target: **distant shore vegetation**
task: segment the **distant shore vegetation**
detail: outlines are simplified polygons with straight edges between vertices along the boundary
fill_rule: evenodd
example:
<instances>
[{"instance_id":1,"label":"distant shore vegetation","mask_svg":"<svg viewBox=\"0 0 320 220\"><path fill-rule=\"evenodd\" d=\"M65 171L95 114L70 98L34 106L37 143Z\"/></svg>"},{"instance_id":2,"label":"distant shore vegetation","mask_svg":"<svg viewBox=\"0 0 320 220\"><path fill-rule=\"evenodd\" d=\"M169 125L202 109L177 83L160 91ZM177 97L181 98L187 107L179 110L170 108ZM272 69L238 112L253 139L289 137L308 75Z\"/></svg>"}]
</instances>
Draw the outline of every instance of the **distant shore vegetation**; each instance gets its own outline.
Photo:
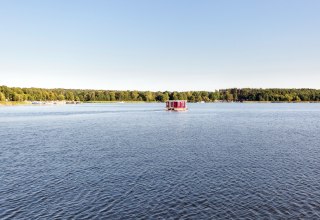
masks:
<instances>
[{"instance_id":1,"label":"distant shore vegetation","mask_svg":"<svg viewBox=\"0 0 320 220\"><path fill-rule=\"evenodd\" d=\"M32 88L25 88L0 86L0 102L11 101L21 102L26 101L64 101L99 102L112 102L116 101L139 102L164 102L167 100L188 100L188 102L213 102L217 101L240 102L248 102L252 101L265 102L320 102L320 90L314 89L265 89L237 88L217 90L215 91L192 91L180 92L160 91L156 92L146 91L127 91L105 90L94 90L72 89L54 89Z\"/></svg>"}]
</instances>

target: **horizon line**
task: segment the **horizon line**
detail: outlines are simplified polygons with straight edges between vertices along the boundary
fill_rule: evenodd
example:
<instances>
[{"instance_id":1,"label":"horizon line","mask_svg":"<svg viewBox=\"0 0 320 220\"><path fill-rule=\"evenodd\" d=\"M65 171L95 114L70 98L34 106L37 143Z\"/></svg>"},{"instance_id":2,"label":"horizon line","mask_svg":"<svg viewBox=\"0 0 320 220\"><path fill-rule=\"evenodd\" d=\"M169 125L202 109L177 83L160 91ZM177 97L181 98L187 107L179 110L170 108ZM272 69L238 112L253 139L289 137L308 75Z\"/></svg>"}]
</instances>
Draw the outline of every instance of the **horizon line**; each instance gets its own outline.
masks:
<instances>
[{"instance_id":1,"label":"horizon line","mask_svg":"<svg viewBox=\"0 0 320 220\"><path fill-rule=\"evenodd\" d=\"M232 87L224 88L209 90L203 89L205 90L149 90L129 89L101 89L81 88L73 88L53 87L32 87L34 86L28 87L14 86L0 85L1 86L12 88L31 89L49 89L56 90L54 89L73 90L87 90L106 91L132 91L151 92L184 92L203 91L210 92L223 90L236 89L257 89L262 90L279 89L283 90L287 89L288 90L304 90L302 89L311 90L320 90L320 88L296 87Z\"/></svg>"}]
</instances>

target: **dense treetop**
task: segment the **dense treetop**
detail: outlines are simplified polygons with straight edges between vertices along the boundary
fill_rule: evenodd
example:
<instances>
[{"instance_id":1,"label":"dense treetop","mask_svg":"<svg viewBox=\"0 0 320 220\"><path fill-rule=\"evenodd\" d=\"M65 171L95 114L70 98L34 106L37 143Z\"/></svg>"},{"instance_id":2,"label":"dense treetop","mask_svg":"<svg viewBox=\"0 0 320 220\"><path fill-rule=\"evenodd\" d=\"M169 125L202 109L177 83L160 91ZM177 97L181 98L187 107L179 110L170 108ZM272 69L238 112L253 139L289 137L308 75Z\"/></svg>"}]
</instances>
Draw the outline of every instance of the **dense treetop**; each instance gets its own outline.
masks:
<instances>
[{"instance_id":1,"label":"dense treetop","mask_svg":"<svg viewBox=\"0 0 320 220\"><path fill-rule=\"evenodd\" d=\"M162 102L175 99L186 100L190 102L201 102L199 101L212 102L217 100L228 101L281 101L285 101L289 102L293 101L297 102L302 101L320 101L320 90L312 89L252 89L248 88L238 89L237 88L212 91L194 91L178 92L160 91L156 92L146 91L126 91L104 90L93 90L71 89L54 89L32 88L24 88L0 86L0 101L50 101L62 100L77 101L131 101Z\"/></svg>"}]
</instances>

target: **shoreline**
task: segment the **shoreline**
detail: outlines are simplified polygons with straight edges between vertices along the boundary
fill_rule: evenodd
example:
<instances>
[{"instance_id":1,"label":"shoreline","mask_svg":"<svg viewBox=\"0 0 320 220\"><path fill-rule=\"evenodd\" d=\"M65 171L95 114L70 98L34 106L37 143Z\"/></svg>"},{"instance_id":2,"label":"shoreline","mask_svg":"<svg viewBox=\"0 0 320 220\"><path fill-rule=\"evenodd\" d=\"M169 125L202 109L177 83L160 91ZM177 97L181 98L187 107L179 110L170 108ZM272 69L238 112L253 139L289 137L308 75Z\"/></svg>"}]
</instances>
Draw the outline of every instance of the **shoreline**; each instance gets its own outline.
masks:
<instances>
[{"instance_id":1,"label":"shoreline","mask_svg":"<svg viewBox=\"0 0 320 220\"><path fill-rule=\"evenodd\" d=\"M24 106L28 105L37 106L42 106L61 105L75 105L76 103L67 103L70 101L52 101L35 104L34 105L32 101L0 101L0 107L5 106ZM305 104L313 104L320 103L320 101L301 101L297 102L279 101L248 101L236 102L232 101L232 102L223 101L219 100L220 101L210 102L201 103L197 102L187 102L189 103L194 104L198 104L219 103L226 103L253 104L265 104L269 103L278 104L286 104L284 103L293 104L300 104L298 103ZM153 102L139 101L83 101L85 102L78 103L76 104L134 104L155 103L166 103L164 102L157 102L151 101Z\"/></svg>"}]
</instances>

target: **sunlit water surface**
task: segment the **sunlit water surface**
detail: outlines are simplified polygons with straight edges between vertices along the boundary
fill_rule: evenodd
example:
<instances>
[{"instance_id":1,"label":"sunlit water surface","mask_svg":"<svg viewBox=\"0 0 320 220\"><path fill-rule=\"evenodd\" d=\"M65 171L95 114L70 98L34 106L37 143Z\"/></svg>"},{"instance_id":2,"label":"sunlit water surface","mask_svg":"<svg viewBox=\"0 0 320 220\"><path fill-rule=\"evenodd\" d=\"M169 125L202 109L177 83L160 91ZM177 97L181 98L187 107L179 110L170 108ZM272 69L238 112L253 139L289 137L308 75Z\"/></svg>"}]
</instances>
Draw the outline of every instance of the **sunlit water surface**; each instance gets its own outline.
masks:
<instances>
[{"instance_id":1,"label":"sunlit water surface","mask_svg":"<svg viewBox=\"0 0 320 220\"><path fill-rule=\"evenodd\" d=\"M94 104L51 106L21 106L0 108L0 219L65 219L69 218L82 219L134 219L138 218L157 219L237 219L241 218L250 219L274 218L279 219L320 219L320 104L233 104L189 104L189 111L177 113L164 111L164 104Z\"/></svg>"}]
</instances>

